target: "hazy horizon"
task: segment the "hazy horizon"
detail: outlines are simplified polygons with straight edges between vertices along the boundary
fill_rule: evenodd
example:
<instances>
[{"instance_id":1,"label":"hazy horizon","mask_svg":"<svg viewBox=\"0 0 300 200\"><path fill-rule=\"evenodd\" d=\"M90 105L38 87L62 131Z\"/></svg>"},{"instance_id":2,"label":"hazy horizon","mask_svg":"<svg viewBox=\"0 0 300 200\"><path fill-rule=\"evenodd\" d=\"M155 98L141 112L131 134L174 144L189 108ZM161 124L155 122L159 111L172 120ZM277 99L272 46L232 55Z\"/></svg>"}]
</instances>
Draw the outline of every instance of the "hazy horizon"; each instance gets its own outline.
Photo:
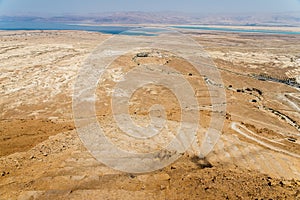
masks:
<instances>
[{"instance_id":1,"label":"hazy horizon","mask_svg":"<svg viewBox=\"0 0 300 200\"><path fill-rule=\"evenodd\" d=\"M68 14L85 15L93 13L114 12L130 12L134 11L149 12L163 12L167 11L172 12L178 12L198 14L223 13L231 14L238 13L266 13L300 11L300 0L254 0L250 1L242 0L225 0L221 1L215 0L190 0L186 1L172 0L168 0L160 1L156 0L148 1L126 0L117 0L113 1L103 0L88 0L84 1L76 0L66 0L62 1L58 0L46 0L42 1L38 0L0 0L0 15L63 15Z\"/></svg>"}]
</instances>

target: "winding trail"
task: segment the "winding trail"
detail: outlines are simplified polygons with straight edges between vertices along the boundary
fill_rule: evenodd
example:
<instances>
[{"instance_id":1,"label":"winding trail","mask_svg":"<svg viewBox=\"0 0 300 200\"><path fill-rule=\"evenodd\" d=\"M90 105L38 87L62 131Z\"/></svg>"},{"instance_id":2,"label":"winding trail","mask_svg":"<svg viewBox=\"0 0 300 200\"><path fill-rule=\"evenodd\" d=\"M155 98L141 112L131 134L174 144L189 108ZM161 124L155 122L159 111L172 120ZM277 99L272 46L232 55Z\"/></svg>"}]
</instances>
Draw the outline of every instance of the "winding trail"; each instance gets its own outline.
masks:
<instances>
[{"instance_id":1,"label":"winding trail","mask_svg":"<svg viewBox=\"0 0 300 200\"><path fill-rule=\"evenodd\" d=\"M254 133L250 130L246 128L246 127L239 124L235 122L232 122L231 124L231 128L238 133L243 136L249 139L254 141L255 142L272 150L275 151L289 155L293 157L300 158L300 155L298 154L293 153L289 151L276 147L261 140L260 140L253 136L257 136L258 135ZM279 143L268 139L261 136L258 137L263 138L265 138L264 139L274 143ZM244 131L245 129L248 133L245 132L241 130L241 127Z\"/></svg>"}]
</instances>

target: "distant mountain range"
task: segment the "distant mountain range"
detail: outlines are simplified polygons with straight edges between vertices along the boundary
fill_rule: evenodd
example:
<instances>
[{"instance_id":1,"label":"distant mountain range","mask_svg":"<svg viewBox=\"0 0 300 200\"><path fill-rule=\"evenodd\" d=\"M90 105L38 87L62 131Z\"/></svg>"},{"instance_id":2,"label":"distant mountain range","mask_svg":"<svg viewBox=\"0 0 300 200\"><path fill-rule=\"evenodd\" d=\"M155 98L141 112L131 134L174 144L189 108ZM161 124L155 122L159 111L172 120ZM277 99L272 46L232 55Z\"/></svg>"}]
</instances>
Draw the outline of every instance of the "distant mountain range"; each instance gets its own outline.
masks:
<instances>
[{"instance_id":1,"label":"distant mountain range","mask_svg":"<svg viewBox=\"0 0 300 200\"><path fill-rule=\"evenodd\" d=\"M74 15L70 14L66 15L44 17L32 15L6 16L0 16L0 21L15 21L48 22L82 23L95 24L192 24L215 25L239 25L260 26L264 25L273 26L300 26L300 12L282 13L269 13L261 14L254 13L244 14L189 14L177 12L112 12L108 13L104 13L84 15Z\"/></svg>"}]
</instances>

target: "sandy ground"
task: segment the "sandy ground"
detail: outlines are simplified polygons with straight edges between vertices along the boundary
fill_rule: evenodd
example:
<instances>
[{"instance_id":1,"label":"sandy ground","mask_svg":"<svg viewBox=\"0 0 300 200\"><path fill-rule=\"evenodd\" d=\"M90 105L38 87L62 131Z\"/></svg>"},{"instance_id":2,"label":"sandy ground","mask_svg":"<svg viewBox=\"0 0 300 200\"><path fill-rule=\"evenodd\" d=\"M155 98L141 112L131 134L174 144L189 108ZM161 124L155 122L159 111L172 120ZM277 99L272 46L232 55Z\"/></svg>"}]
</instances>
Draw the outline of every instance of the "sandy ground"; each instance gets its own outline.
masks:
<instances>
[{"instance_id":1,"label":"sandy ground","mask_svg":"<svg viewBox=\"0 0 300 200\"><path fill-rule=\"evenodd\" d=\"M130 174L114 170L100 163L92 156L79 139L73 120L72 103L72 92L75 79L80 67L91 52L103 41L112 36L95 33L72 31L29 31L8 32L2 31L0 35L0 100L1 115L0 124L0 199L190 199L300 199L300 102L299 89L280 83L258 80L253 78L253 74L263 74L282 79L299 77L300 63L300 36L235 34L200 32L191 36L209 53L221 73L227 98L226 118L220 139L211 153L203 159L199 159L199 145L211 119L211 103L206 92L196 96L201 105L200 116L200 124L203 128L198 131L198 143L192 146L178 161L158 171L142 174ZM126 70L148 63L161 64L177 68L194 87L206 87L202 76L198 74L182 59L164 52L150 54L146 57L136 57L136 54L127 54L117 59L106 72L97 89L97 119L107 133L119 147L129 148L128 144L122 142L121 130L117 128L109 106L113 88ZM148 86L137 91L132 97L129 111L138 125L149 123L148 108L159 101L165 108L169 127L176 129L180 120L180 106L174 95L164 87ZM144 152L143 143L137 143L133 148ZM154 145L149 148L159 148Z\"/></svg>"}]
</instances>

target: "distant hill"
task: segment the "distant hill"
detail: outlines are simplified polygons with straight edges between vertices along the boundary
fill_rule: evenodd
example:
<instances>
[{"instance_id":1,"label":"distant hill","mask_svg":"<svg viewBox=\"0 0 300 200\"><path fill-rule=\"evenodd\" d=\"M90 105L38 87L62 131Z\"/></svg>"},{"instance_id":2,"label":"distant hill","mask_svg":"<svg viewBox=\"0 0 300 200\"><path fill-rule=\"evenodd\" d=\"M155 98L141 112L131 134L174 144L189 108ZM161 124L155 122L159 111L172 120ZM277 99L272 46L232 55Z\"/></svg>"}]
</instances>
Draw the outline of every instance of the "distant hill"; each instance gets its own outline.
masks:
<instances>
[{"instance_id":1,"label":"distant hill","mask_svg":"<svg viewBox=\"0 0 300 200\"><path fill-rule=\"evenodd\" d=\"M259 13L237 14L191 14L176 12L111 12L109 13L95 13L84 15L74 15L68 14L68 15L44 17L31 15L13 16L0 16L0 21L40 21L61 22L101 24L196 24L219 25L240 25L259 26L264 25L273 26L300 26L300 12L282 13L275 13L263 14Z\"/></svg>"}]
</instances>

